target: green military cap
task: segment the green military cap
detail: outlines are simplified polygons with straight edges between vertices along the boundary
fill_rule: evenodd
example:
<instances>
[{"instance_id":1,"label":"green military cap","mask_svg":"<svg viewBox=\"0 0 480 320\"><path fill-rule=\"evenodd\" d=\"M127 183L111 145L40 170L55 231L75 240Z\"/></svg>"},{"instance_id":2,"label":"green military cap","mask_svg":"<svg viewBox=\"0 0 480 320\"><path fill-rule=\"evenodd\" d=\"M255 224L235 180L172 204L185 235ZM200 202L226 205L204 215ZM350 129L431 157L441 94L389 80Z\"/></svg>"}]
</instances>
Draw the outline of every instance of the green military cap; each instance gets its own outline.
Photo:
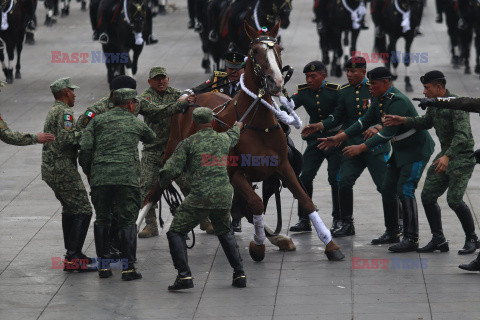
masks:
<instances>
[{"instance_id":1,"label":"green military cap","mask_svg":"<svg viewBox=\"0 0 480 320\"><path fill-rule=\"evenodd\" d=\"M443 80L446 84L446 80L444 75L441 71L435 70L428 72L423 76L420 77L420 82L421 80L422 84L426 84L435 81L439 81L443 82Z\"/></svg>"},{"instance_id":2,"label":"green military cap","mask_svg":"<svg viewBox=\"0 0 480 320\"><path fill-rule=\"evenodd\" d=\"M304 66L303 73L314 72L325 72L326 74L326 68L324 64L320 61L313 61Z\"/></svg>"},{"instance_id":3,"label":"green military cap","mask_svg":"<svg viewBox=\"0 0 480 320\"><path fill-rule=\"evenodd\" d=\"M355 56L351 58L345 63L345 68L350 68L355 69L366 68L366 61L363 57L357 56Z\"/></svg>"},{"instance_id":4,"label":"green military cap","mask_svg":"<svg viewBox=\"0 0 480 320\"><path fill-rule=\"evenodd\" d=\"M202 124L211 123L213 120L213 112L211 109L203 107L198 107L200 108L196 108L193 112L193 121L198 124Z\"/></svg>"},{"instance_id":5,"label":"green military cap","mask_svg":"<svg viewBox=\"0 0 480 320\"><path fill-rule=\"evenodd\" d=\"M388 69L384 67L377 67L368 72L367 73L367 77L370 81L371 80L392 79L392 75Z\"/></svg>"},{"instance_id":6,"label":"green military cap","mask_svg":"<svg viewBox=\"0 0 480 320\"><path fill-rule=\"evenodd\" d=\"M125 101L128 100L136 99L137 94L136 90L128 88L120 88L122 89L115 90L113 93L113 100L118 103L119 102Z\"/></svg>"},{"instance_id":7,"label":"green military cap","mask_svg":"<svg viewBox=\"0 0 480 320\"><path fill-rule=\"evenodd\" d=\"M166 68L158 66L151 68L149 75L150 80L158 75L168 76L166 69Z\"/></svg>"},{"instance_id":8,"label":"green military cap","mask_svg":"<svg viewBox=\"0 0 480 320\"><path fill-rule=\"evenodd\" d=\"M62 78L55 81L50 85L50 88L52 92L54 94L66 88L76 89L80 87L79 86L73 85L71 82L70 76L65 78Z\"/></svg>"},{"instance_id":9,"label":"green military cap","mask_svg":"<svg viewBox=\"0 0 480 320\"><path fill-rule=\"evenodd\" d=\"M0 81L0 87L5 87L6 86L6 82L2 81Z\"/></svg>"},{"instance_id":10,"label":"green military cap","mask_svg":"<svg viewBox=\"0 0 480 320\"><path fill-rule=\"evenodd\" d=\"M228 52L225 56L225 66L231 69L240 69L243 67L244 61L246 56L242 54L235 52Z\"/></svg>"}]
</instances>

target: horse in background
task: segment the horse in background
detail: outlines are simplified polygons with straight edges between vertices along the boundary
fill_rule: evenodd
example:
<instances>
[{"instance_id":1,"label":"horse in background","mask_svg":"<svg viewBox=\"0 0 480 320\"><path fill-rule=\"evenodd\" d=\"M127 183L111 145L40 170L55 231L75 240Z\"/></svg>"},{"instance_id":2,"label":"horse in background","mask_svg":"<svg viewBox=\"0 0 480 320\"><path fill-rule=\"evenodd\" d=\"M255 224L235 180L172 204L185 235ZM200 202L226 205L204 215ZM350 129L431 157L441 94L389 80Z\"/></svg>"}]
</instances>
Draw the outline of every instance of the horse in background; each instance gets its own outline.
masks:
<instances>
[{"instance_id":1,"label":"horse in background","mask_svg":"<svg viewBox=\"0 0 480 320\"><path fill-rule=\"evenodd\" d=\"M466 35L466 31L458 28L459 19L458 4L457 0L444 0L441 2L442 8L444 13L445 11L447 30L450 39L450 43L451 63L454 69L458 69L462 61L461 57L464 56L464 49L461 45L460 39L464 38ZM467 67L467 64L464 66Z\"/></svg>"},{"instance_id":2,"label":"horse in background","mask_svg":"<svg viewBox=\"0 0 480 320\"><path fill-rule=\"evenodd\" d=\"M411 55L411 48L415 35L415 30L420 24L422 16L424 4L423 0L376 0L372 5L372 17L376 27L379 32L375 35L375 49L380 55L385 57L385 67L389 69L392 64L393 70L392 74L395 80L398 76L397 69L399 62L403 62L405 66L405 89L408 93L413 91L408 71L408 68L414 56L420 63L429 61L424 61L426 56L421 54ZM405 40L405 51L400 53L396 51L396 43L402 36ZM388 46L386 38L388 35Z\"/></svg>"},{"instance_id":3,"label":"horse in background","mask_svg":"<svg viewBox=\"0 0 480 320\"><path fill-rule=\"evenodd\" d=\"M462 50L462 60L465 66L464 74L470 74L471 72L469 60L470 60L470 50L474 34L475 36L474 41L476 52L475 63L475 73L480 74L480 3L476 0L458 0L458 7L460 16L463 20L465 29L462 33L460 39Z\"/></svg>"}]
</instances>

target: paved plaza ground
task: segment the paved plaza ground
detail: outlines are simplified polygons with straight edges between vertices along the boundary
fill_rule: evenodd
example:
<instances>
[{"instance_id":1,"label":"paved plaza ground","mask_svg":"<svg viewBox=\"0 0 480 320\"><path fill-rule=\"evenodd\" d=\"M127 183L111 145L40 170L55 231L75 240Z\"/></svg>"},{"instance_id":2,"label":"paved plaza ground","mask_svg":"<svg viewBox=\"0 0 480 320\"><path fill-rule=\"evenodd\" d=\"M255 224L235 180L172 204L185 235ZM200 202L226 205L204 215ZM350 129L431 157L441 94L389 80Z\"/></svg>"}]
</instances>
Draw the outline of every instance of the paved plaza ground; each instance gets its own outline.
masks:
<instances>
[{"instance_id":1,"label":"paved plaza ground","mask_svg":"<svg viewBox=\"0 0 480 320\"><path fill-rule=\"evenodd\" d=\"M254 263L247 252L253 233L252 226L243 221L243 233L236 234L248 279L247 289L231 288L231 269L216 237L196 230L196 247L189 251L189 260L194 277L195 288L182 292L167 292L167 286L173 282L176 273L171 262L165 233L171 221L171 216L165 208L163 214L166 224L159 237L138 240L138 267L144 279L131 282L121 282L119 269L111 279L99 279L97 273L69 274L51 267L52 257L61 257L64 253L61 225L61 208L53 193L40 178L41 146L17 147L0 143L0 319L233 319L279 320L298 319L326 319L330 320L367 319L391 320L395 319L480 320L480 274L463 272L457 266L472 260L475 255L459 256L456 252L463 246L464 237L459 221L442 196L439 201L442 210L445 236L449 239L451 251L447 253L421 254L417 253L389 254L386 246L372 246L369 241L384 231L381 199L368 173L362 174L354 189L355 198L354 209L356 236L338 239L346 258L341 262L329 262L323 253L324 246L314 233L290 234L287 229L297 221L297 203L288 191L281 192L284 217L283 232L292 237L298 250L292 252L282 252L268 243L265 261ZM39 132L53 101L48 85L57 78L68 76L79 86L74 110L77 117L91 104L107 94L106 68L100 63L71 64L53 63L51 51L86 52L101 50L100 44L92 42L88 13L80 11L79 3L72 2L71 14L49 29L39 24L35 46L25 46L22 58L22 79L2 89L0 96L0 112L12 129L27 132ZM168 15L154 18L154 36L160 40L157 45L145 47L140 58L137 78L140 93L147 88L147 73L153 65L167 66L171 86L182 89L195 86L208 78L200 66L202 56L198 34L186 29L187 19L186 0L169 0ZM438 69L446 73L448 89L459 95L479 96L480 78L476 75L464 75L462 69L454 70L449 63L449 49L446 27L435 23L434 2L427 1L422 26L425 36L415 39L412 52L428 54L427 63L415 63L409 68L415 90L408 97L421 97L423 89L418 77L428 71ZM312 0L294 0L290 27L282 32L285 49L283 56L284 63L292 65L296 71L287 87L292 95L296 85L304 82L303 67L309 61L321 58L313 17ZM327 225L331 224L331 200L325 164L315 179L313 199ZM472 209L477 229L480 216L480 168L476 168L464 199ZM373 25L370 21L370 30L362 31L358 43L358 50L372 53ZM420 244L425 245L430 239L430 231L419 200ZM383 268L355 268L357 259L389 259ZM87 255L95 256L92 221L84 248ZM480 140L480 117L472 113L471 120L474 137ZM293 129L291 136L300 150L306 149L298 130ZM275 224L273 200L265 220ZM41 2L37 10L39 22L43 22L45 11ZM423 268L411 268L407 262L417 262L423 260ZM338 83L347 83L344 77L326 79ZM299 112L305 124L309 121L304 110L300 108ZM394 83L400 90L404 90L403 80ZM437 144L436 151L440 149L435 133L431 131ZM423 178L416 193L419 199ZM405 70L399 67L400 80ZM404 51L402 40L398 49ZM370 64L369 69L381 64Z\"/></svg>"}]
</instances>

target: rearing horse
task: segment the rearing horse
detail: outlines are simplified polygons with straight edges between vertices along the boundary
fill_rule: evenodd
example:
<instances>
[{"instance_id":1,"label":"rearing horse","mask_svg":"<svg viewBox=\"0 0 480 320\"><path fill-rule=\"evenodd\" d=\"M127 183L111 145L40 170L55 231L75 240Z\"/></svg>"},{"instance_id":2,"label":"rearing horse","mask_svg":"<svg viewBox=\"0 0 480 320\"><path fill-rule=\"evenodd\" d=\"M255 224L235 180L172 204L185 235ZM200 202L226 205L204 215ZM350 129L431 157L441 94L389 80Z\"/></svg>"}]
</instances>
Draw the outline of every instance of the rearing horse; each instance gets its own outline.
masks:
<instances>
[{"instance_id":1,"label":"rearing horse","mask_svg":"<svg viewBox=\"0 0 480 320\"><path fill-rule=\"evenodd\" d=\"M241 78L240 83L242 89L230 102L226 95L215 93L205 93L197 96L197 105L210 108L216 112L215 131L225 131L236 121L241 121L245 124L238 143L232 150L228 156L243 160L247 157L253 161L243 161L237 165L228 164L227 168L232 186L246 200L249 210L244 213L249 222L254 224L254 241L251 241L249 249L252 260L261 261L265 255L265 229L270 230L263 222L264 206L261 199L252 188L252 183L266 180L274 176L278 177L299 202L301 208L307 212L312 212L309 216L320 238L326 246L325 252L329 260L337 261L345 258L338 247L333 241L330 233L320 218L312 201L302 188L288 159L287 150L287 139L277 120L276 115L284 120L292 119L275 107L272 97L280 94L284 84L282 69L281 48L276 39L279 27L278 22L271 31L259 33L247 24L245 24L246 33L251 40L244 74ZM165 159L169 157L180 140L192 134L192 107L186 114L175 116L172 121L170 138L167 145ZM271 241L282 249L294 248L291 239L285 237ZM256 162L252 159L270 159L269 164Z\"/></svg>"}]
</instances>

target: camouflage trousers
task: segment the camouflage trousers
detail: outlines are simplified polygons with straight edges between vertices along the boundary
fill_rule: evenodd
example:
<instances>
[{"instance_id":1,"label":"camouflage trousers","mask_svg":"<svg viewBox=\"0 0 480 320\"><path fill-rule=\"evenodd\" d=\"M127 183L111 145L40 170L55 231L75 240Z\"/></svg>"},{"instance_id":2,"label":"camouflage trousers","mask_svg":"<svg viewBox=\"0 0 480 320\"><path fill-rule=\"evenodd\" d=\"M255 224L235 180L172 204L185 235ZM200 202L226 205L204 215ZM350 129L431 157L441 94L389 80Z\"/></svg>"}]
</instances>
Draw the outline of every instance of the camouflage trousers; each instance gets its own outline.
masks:
<instances>
[{"instance_id":1,"label":"camouflage trousers","mask_svg":"<svg viewBox=\"0 0 480 320\"><path fill-rule=\"evenodd\" d=\"M54 192L55 196L60 202L62 206L62 214L70 215L77 214L92 215L92 210L85 187L79 175L78 174L78 179L74 179L73 181L65 182L59 182L52 179L43 179Z\"/></svg>"},{"instance_id":2,"label":"camouflage trousers","mask_svg":"<svg viewBox=\"0 0 480 320\"><path fill-rule=\"evenodd\" d=\"M178 232L183 234L187 234L191 230L197 226L200 222L208 218L210 218L216 236L225 234L229 231L231 226L230 209L210 209L193 207L182 203L177 209L169 230L170 231Z\"/></svg>"},{"instance_id":3,"label":"camouflage trousers","mask_svg":"<svg viewBox=\"0 0 480 320\"><path fill-rule=\"evenodd\" d=\"M135 225L141 205L140 192L140 188L131 186L115 185L108 185L106 186L100 186L92 187L92 202L95 207L96 215L95 225L102 226L110 226L112 218L112 212L117 215L119 229L126 227L130 225ZM115 203L115 210L113 210L113 206Z\"/></svg>"},{"instance_id":4,"label":"camouflage trousers","mask_svg":"<svg viewBox=\"0 0 480 320\"><path fill-rule=\"evenodd\" d=\"M463 204L463 197L474 169L474 166L461 167L441 174L435 174L435 168L433 165L428 169L424 187L421 194L422 203L427 204L431 204L436 203L438 198L448 189L447 194L447 203L451 209L456 210L459 206Z\"/></svg>"},{"instance_id":5,"label":"camouflage trousers","mask_svg":"<svg viewBox=\"0 0 480 320\"><path fill-rule=\"evenodd\" d=\"M143 200L154 185L158 182L159 178L159 172L163 166L163 161L162 161L164 153L162 152L157 152L145 151L142 152L141 167L141 198L143 202ZM145 221L147 225L153 225L157 226L157 222L156 218L155 209L158 207L161 213L161 206L154 205L146 215ZM186 179L184 174L174 181L180 188L184 196L188 195L190 188L189 184Z\"/></svg>"}]
</instances>

